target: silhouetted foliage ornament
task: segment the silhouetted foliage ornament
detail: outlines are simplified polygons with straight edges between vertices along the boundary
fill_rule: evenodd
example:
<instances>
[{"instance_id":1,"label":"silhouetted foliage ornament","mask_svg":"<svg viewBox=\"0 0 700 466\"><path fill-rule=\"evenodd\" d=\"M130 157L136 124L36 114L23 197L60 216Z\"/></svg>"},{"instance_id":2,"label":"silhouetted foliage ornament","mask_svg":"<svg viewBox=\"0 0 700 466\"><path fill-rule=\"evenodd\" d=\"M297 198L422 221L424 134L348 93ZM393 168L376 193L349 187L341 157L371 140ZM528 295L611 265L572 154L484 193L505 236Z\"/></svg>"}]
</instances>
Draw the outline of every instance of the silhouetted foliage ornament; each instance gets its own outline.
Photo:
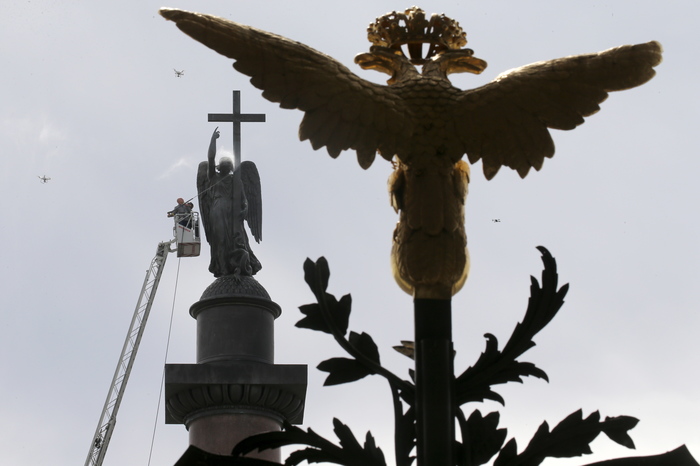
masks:
<instances>
[{"instance_id":1,"label":"silhouetted foliage ornament","mask_svg":"<svg viewBox=\"0 0 700 466\"><path fill-rule=\"evenodd\" d=\"M498 428L500 414L496 412L489 413L486 417L482 417L480 410L475 410L470 416L468 420L460 419L460 428L464 436L468 441L467 445L462 445L461 453L460 464L479 465L487 463L491 458L499 452L507 436L507 430Z\"/></svg>"},{"instance_id":2,"label":"silhouetted foliage ornament","mask_svg":"<svg viewBox=\"0 0 700 466\"><path fill-rule=\"evenodd\" d=\"M264 460L239 456L218 455L210 453L191 445L174 466L279 466L279 464ZM592 463L585 466L694 466L698 464L684 445L671 451L662 454L643 457L621 458ZM470 463L474 464L484 464L482 463ZM467 462L462 464L471 464Z\"/></svg>"},{"instance_id":3,"label":"silhouetted foliage ornament","mask_svg":"<svg viewBox=\"0 0 700 466\"><path fill-rule=\"evenodd\" d=\"M295 326L332 334L336 331L344 336L347 331L351 306L351 298L349 294L342 297L339 302L333 295L326 293L330 273L326 259L322 257L315 263L309 259L304 262L305 280L317 298L318 303L300 306L300 310L306 317L298 322ZM327 306L327 312L322 312L321 305Z\"/></svg>"},{"instance_id":4,"label":"silhouetted foliage ornament","mask_svg":"<svg viewBox=\"0 0 700 466\"><path fill-rule=\"evenodd\" d=\"M493 466L538 466L547 458L569 458L591 453L590 444L602 433L615 442L628 448L636 448L628 432L639 420L628 416L606 417L602 420L597 410L584 418L581 410L572 413L551 429L544 421L523 451L519 453L516 440L512 438L506 442L507 429L499 427L500 413L492 412L484 416L475 409L467 419L461 407L465 403L482 401L488 399L504 403L503 398L491 389L493 385L523 381L523 377L532 376L547 380L546 373L531 363L516 360L534 345L533 337L550 322L562 306L569 285L558 286L556 261L544 247L539 247L544 267L540 282L531 276L530 295L524 318L516 327L503 349L498 350L498 341L494 335L486 334L486 348L474 364L455 379L456 392L454 412L461 436L454 444L456 464L462 466L479 466L493 460ZM324 385L333 385L356 381L369 375L379 375L388 381L392 397L395 432L394 452L397 466L412 466L415 458L412 454L416 445L415 382L404 380L382 366L377 345L368 333L348 332L351 303L350 294L338 300L327 292L330 274L327 260L321 258L315 262L307 259L304 265L305 279L318 302L299 307L305 317L296 325L331 334L350 357L331 358L320 363L318 369L329 373ZM277 463L241 456L257 450L273 449L291 445L303 445L307 447L289 454L284 464L294 466L305 461L309 463L330 463L348 466L386 466L384 455L370 432L366 434L364 445L360 443L347 425L334 418L334 431L338 439L338 444L325 439L310 429L306 430L285 423L283 431L259 434L244 440L237 445L230 456L213 455L191 446L175 466L273 466ZM587 466L700 466L684 446L673 451L655 456L619 459L593 463Z\"/></svg>"},{"instance_id":5,"label":"silhouetted foliage ornament","mask_svg":"<svg viewBox=\"0 0 700 466\"><path fill-rule=\"evenodd\" d=\"M174 466L274 466L279 466L278 464L270 461L252 458L242 457L235 457L227 455L219 455L208 452L192 445L190 445L183 455L179 459Z\"/></svg>"},{"instance_id":6,"label":"silhouetted foliage ornament","mask_svg":"<svg viewBox=\"0 0 700 466\"><path fill-rule=\"evenodd\" d=\"M585 466L695 466L698 464L685 446L681 446L671 451L662 454L644 457L621 458L593 463Z\"/></svg>"},{"instance_id":7,"label":"silhouetted foliage ornament","mask_svg":"<svg viewBox=\"0 0 700 466\"><path fill-rule=\"evenodd\" d=\"M378 448L372 435L368 432L363 446L361 445L348 427L337 419L333 419L334 431L339 441L339 446L318 435L310 429L306 431L286 423L282 432L272 432L253 436L240 442L232 452L233 456L239 456L257 450L273 449L296 444L307 445L308 448L291 453L285 462L286 465L297 465L304 461L311 463L331 463L348 466L385 466L386 464L382 450Z\"/></svg>"},{"instance_id":8,"label":"silhouetted foliage ornament","mask_svg":"<svg viewBox=\"0 0 700 466\"><path fill-rule=\"evenodd\" d=\"M502 450L494 462L494 466L520 465L527 466L538 466L546 457L565 458L579 456L592 453L589 445L601 432L605 433L612 432L608 437L628 448L634 448L633 441L626 432L637 424L638 420L627 416L608 418L601 422L599 413L596 411L584 419L580 409L564 419L551 432L547 422L542 423L524 451L520 454L516 454L517 446L515 439L511 439Z\"/></svg>"},{"instance_id":9,"label":"silhouetted foliage ornament","mask_svg":"<svg viewBox=\"0 0 700 466\"><path fill-rule=\"evenodd\" d=\"M351 382L361 379L373 373L368 367L355 359L341 358L334 358L321 362L317 367L320 371L328 372L329 376L325 380L324 385L334 385ZM350 345L369 359L380 365L378 349L371 336L365 333L359 334L351 332L349 338Z\"/></svg>"},{"instance_id":10,"label":"silhouetted foliage ornament","mask_svg":"<svg viewBox=\"0 0 700 466\"><path fill-rule=\"evenodd\" d=\"M527 309L522 323L518 323L503 350L499 352L497 338L491 334L484 335L487 341L485 350L475 364L462 373L456 380L456 396L458 405L474 401L481 401L488 399L504 404L503 398L491 389L491 386L511 382L522 382L522 377L532 376L549 381L546 373L531 363L517 361L516 359L536 344L531 339L549 323L562 306L569 287L567 283L558 289L558 279L556 261L544 247L537 247L541 253L544 266L541 287L535 277L531 277L530 296Z\"/></svg>"}]
</instances>

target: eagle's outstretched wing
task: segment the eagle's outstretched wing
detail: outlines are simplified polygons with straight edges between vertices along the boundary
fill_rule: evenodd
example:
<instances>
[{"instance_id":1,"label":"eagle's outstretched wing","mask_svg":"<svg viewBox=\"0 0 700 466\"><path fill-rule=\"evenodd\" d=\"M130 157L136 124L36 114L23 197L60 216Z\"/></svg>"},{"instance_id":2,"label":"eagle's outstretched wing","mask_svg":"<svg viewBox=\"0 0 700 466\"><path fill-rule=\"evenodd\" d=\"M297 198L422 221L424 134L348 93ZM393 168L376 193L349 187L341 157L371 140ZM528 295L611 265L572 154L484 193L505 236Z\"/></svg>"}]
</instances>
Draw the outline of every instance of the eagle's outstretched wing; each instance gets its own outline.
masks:
<instances>
[{"instance_id":1,"label":"eagle's outstretched wing","mask_svg":"<svg viewBox=\"0 0 700 466\"><path fill-rule=\"evenodd\" d=\"M255 164L251 161L243 161L240 166L243 191L247 201L247 214L245 219L255 240L259 243L262 239L262 205L261 184L258 170Z\"/></svg>"},{"instance_id":2,"label":"eagle's outstretched wing","mask_svg":"<svg viewBox=\"0 0 700 466\"><path fill-rule=\"evenodd\" d=\"M523 178L531 168L540 169L545 157L553 157L554 147L548 128L570 130L583 123L585 117L596 113L609 92L628 89L645 83L655 75L654 67L661 62L662 47L657 41L642 44L622 46L594 54L574 56L536 63L506 72L485 86L462 93L454 111L455 125L471 164L482 158L484 174L490 180L503 165L514 168Z\"/></svg>"},{"instance_id":3,"label":"eagle's outstretched wing","mask_svg":"<svg viewBox=\"0 0 700 466\"><path fill-rule=\"evenodd\" d=\"M353 149L357 152L358 161L363 168L370 167L378 150L388 161L409 141L412 130L405 103L387 86L378 85L362 79L336 60L303 44L267 32L212 16L172 9L161 9L160 14L169 20L174 21L183 32L217 52L235 60L234 69L251 77L251 83L262 91L265 98L287 109L299 109L305 112L299 131L300 139L310 141L314 150L324 146L332 157L337 157L342 150Z\"/></svg>"}]
</instances>

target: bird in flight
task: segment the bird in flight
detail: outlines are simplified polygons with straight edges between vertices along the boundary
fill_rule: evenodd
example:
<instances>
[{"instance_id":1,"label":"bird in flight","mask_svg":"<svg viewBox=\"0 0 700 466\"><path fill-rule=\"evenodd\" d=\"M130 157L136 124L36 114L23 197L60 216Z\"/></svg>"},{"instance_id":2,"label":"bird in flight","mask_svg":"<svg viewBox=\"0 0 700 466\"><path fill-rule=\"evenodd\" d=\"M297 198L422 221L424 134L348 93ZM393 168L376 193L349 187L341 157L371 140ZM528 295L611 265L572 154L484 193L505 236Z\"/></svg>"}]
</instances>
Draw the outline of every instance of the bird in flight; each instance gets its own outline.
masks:
<instances>
[{"instance_id":1,"label":"bird in flight","mask_svg":"<svg viewBox=\"0 0 700 466\"><path fill-rule=\"evenodd\" d=\"M413 7L401 12L395 11L379 18L368 29L371 51L355 56L356 65L389 74L388 85L379 85L360 78L336 60L305 45L264 31L213 16L172 9L161 9L159 13L197 41L231 59L236 70L250 77L265 98L287 109L298 109L304 112L299 131L300 140L309 140L314 150L325 146L333 159L345 150L355 150L361 168L369 168L377 154L396 165L389 179L390 201L399 215L392 246L392 270L398 285L416 298L448 299L463 286L470 268L463 211L471 172L463 156L472 164L481 160L484 177L491 180L504 165L525 177L531 169L540 170L545 159L554 156L554 145L549 129L572 130L597 111L610 92L634 88L653 78L663 50L657 41L618 47L601 52L539 62L505 72L486 85L466 91L453 86L447 76L458 72L481 73L487 64L466 47L466 35L456 21L439 14L427 17L421 8Z\"/></svg>"},{"instance_id":2,"label":"bird in flight","mask_svg":"<svg viewBox=\"0 0 700 466\"><path fill-rule=\"evenodd\" d=\"M44 175L45 176L38 176L39 179L42 184L46 184L47 182L51 180L51 178Z\"/></svg>"},{"instance_id":3,"label":"bird in flight","mask_svg":"<svg viewBox=\"0 0 700 466\"><path fill-rule=\"evenodd\" d=\"M176 69L174 69L174 71L176 75L177 78L178 76L178 78L184 75L184 70L180 71L179 71Z\"/></svg>"}]
</instances>

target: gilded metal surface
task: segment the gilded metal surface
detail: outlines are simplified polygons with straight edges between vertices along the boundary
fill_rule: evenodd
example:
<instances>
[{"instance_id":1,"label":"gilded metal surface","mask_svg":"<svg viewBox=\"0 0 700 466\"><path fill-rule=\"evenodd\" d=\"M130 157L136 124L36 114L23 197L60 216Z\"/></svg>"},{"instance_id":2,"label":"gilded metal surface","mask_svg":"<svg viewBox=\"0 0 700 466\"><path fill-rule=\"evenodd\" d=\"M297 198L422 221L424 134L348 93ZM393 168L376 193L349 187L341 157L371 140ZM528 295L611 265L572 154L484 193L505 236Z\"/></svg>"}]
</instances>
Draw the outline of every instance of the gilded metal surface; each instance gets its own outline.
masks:
<instances>
[{"instance_id":1,"label":"gilded metal surface","mask_svg":"<svg viewBox=\"0 0 700 466\"><path fill-rule=\"evenodd\" d=\"M655 76L654 67L661 62L661 45L656 42L624 46L600 52L535 63L506 72L482 87L461 91L450 83L448 74L461 72L480 73L487 63L473 56L472 50L459 48L467 43L457 23L441 15L426 19L422 10L414 8L402 13L391 13L370 26L371 50L354 58L363 69L373 69L391 75L387 87L363 80L337 61L303 44L254 28L212 16L168 9L160 12L190 36L235 61L234 69L251 77L251 83L263 91L264 97L284 108L304 111L299 133L301 140L309 140L315 150L325 146L332 158L349 149L356 151L360 166L368 169L377 154L396 165L390 180L391 202L401 215L394 236L392 254L394 274L401 287L418 298L448 298L462 287L468 271L464 217L464 205L470 173L463 155L473 164L480 160L487 180L493 178L502 166L509 166L524 178L532 167L539 171L545 159L554 155L554 144L548 129L571 130L583 123L585 117L595 114L610 92L637 87ZM427 55L422 55L422 45L429 44ZM408 58L401 49L404 44L408 49Z\"/></svg>"}]
</instances>

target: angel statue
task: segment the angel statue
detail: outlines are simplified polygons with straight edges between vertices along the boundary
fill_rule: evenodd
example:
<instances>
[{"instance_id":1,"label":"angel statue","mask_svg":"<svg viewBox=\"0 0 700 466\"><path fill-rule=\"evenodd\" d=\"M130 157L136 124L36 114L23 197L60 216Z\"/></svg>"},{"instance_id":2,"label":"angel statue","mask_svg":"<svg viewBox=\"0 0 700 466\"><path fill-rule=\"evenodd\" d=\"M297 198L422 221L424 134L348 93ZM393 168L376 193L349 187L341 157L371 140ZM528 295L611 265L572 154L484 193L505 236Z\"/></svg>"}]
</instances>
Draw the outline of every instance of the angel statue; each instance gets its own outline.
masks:
<instances>
[{"instance_id":1,"label":"angel statue","mask_svg":"<svg viewBox=\"0 0 700 466\"><path fill-rule=\"evenodd\" d=\"M570 130L582 124L585 117L595 114L610 92L634 88L653 78L663 50L658 42L622 46L597 53L562 58L529 65L505 72L483 87L463 91L452 85L447 76L457 72L481 73L487 64L466 47L466 35L457 22L443 15L433 15L428 19L422 9L415 7L382 16L369 26L370 52L357 55L354 61L364 69L378 70L391 76L386 87L361 79L338 61L305 45L274 34L212 16L165 8L159 12L189 36L235 61L234 69L251 77L251 83L263 91L263 96L284 108L304 111L298 135L315 149L325 147L333 158L345 150L354 150L363 169L371 166L377 154L396 165L389 184L392 205L399 213L399 221L393 235L392 266L397 283L416 298L448 299L463 286L469 267L464 219L464 206L470 174L464 154L472 164L481 160L485 178L492 179L503 165L511 168L524 178L532 167L538 171L546 158L554 155L554 146L549 129Z\"/></svg>"},{"instance_id":2,"label":"angel statue","mask_svg":"<svg viewBox=\"0 0 700 466\"><path fill-rule=\"evenodd\" d=\"M199 203L207 240L210 244L211 256L209 270L216 277L231 275L238 277L254 275L263 267L251 249L243 223L246 221L256 242L260 242L262 234L262 209L260 180L257 168L252 161L244 161L235 170L240 172L240 183L235 183L234 163L229 157L221 157L217 167L215 163L216 144L219 134L218 128L212 135L208 152L208 160L199 164L197 176L197 184ZM236 188L241 203L234 202Z\"/></svg>"}]
</instances>

